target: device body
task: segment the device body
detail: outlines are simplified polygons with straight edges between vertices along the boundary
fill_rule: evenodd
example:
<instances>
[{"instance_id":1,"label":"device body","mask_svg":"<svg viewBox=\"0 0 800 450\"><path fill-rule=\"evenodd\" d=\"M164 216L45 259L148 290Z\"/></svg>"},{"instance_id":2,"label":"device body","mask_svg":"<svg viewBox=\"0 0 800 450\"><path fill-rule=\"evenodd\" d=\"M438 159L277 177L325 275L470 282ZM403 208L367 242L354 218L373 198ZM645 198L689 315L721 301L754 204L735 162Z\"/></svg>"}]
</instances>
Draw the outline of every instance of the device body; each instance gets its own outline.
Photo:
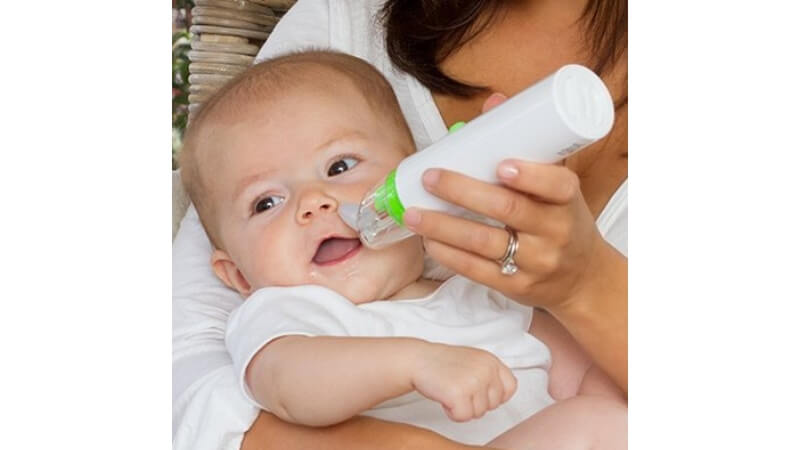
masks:
<instances>
[{"instance_id":1,"label":"device body","mask_svg":"<svg viewBox=\"0 0 800 450\"><path fill-rule=\"evenodd\" d=\"M363 244L371 248L384 248L414 234L403 226L402 215L406 208L413 207L436 210L458 215L464 213L463 209L447 202L427 192L421 182L422 173L429 168L443 168L491 183L499 183L496 174L497 165L505 159L518 159L541 163L555 163L604 137L613 128L614 110L612 98L602 80L589 69L579 65L566 65L539 82L531 86L428 147L405 159L364 197L354 216L355 207L352 205L341 207L341 215L352 227L358 230Z\"/></svg>"}]
</instances>

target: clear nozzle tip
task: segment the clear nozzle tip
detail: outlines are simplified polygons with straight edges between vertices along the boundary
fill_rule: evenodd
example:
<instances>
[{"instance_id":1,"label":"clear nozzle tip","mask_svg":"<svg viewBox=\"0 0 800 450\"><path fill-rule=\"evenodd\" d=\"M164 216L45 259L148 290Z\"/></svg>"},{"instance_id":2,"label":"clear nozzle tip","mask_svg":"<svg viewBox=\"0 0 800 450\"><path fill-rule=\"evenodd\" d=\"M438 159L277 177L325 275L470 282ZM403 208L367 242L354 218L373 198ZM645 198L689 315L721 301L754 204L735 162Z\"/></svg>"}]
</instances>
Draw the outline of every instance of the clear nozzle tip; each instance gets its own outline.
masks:
<instances>
[{"instance_id":1,"label":"clear nozzle tip","mask_svg":"<svg viewBox=\"0 0 800 450\"><path fill-rule=\"evenodd\" d=\"M338 214L347 225L359 233L359 238L366 247L374 249L385 248L397 242L413 235L413 233L401 225L401 219L404 208L396 195L394 184L394 171L370 191L369 191L360 204L348 203L340 203L338 210Z\"/></svg>"},{"instance_id":2,"label":"clear nozzle tip","mask_svg":"<svg viewBox=\"0 0 800 450\"><path fill-rule=\"evenodd\" d=\"M353 203L342 203L338 209L338 213L342 220L351 228L358 231L358 226L359 204Z\"/></svg>"}]
</instances>

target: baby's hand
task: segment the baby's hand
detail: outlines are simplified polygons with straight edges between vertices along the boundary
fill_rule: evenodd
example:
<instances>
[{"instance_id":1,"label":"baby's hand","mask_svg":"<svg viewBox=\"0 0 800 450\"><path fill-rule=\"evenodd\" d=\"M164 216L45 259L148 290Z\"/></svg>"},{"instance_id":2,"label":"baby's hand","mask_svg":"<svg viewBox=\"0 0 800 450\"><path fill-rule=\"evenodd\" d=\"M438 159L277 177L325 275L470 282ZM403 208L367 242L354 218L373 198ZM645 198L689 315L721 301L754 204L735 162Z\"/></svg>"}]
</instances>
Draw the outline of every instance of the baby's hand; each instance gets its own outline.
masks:
<instances>
[{"instance_id":1,"label":"baby's hand","mask_svg":"<svg viewBox=\"0 0 800 450\"><path fill-rule=\"evenodd\" d=\"M414 366L412 381L414 388L424 396L441 404L452 421L462 422L481 417L488 411L509 400L516 390L516 379L508 367L492 354L475 348L437 344L429 344L421 353Z\"/></svg>"}]
</instances>

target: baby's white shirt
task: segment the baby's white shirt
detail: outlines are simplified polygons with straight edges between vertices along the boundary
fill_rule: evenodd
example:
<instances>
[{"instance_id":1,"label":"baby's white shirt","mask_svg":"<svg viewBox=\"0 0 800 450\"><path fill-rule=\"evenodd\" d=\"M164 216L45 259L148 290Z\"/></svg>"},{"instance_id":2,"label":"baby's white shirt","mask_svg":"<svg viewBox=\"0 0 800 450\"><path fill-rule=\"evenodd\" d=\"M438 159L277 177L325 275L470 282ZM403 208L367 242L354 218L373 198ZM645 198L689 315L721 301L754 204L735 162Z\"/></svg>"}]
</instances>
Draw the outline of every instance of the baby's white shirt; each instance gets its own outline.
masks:
<instances>
[{"instance_id":1,"label":"baby's white shirt","mask_svg":"<svg viewBox=\"0 0 800 450\"><path fill-rule=\"evenodd\" d=\"M477 445L485 443L553 402L547 390L550 353L547 347L528 332L534 309L517 304L499 293L460 276L454 276L443 283L430 295L417 299L377 301L356 305L336 292L321 286L276 287L259 289L233 312L227 326L226 345L233 359L234 372L245 396L257 405L246 386L244 375L250 360L262 347L278 337L289 335L369 337L412 337L445 344L474 347L493 353L512 370L518 381L518 389L509 401L479 419L462 423L453 422L446 415L440 405L414 392L388 401L364 413L380 419L406 423L430 429L459 442Z\"/></svg>"}]
</instances>

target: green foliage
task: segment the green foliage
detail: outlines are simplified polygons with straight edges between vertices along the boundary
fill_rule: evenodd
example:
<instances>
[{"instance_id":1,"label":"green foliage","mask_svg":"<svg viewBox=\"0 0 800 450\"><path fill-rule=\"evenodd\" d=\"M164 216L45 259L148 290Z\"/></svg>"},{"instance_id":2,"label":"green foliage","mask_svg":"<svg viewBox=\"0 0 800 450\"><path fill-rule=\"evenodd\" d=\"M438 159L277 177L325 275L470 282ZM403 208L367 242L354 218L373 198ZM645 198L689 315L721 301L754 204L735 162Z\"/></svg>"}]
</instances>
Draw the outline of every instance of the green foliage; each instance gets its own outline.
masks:
<instances>
[{"instance_id":1,"label":"green foliage","mask_svg":"<svg viewBox=\"0 0 800 450\"><path fill-rule=\"evenodd\" d=\"M187 29L180 29L172 35L172 126L173 130L172 159L172 168L177 169L176 159L181 147L183 134L188 122L189 66L188 52L190 48L191 35ZM192 0L173 0L173 9L189 12L194 5Z\"/></svg>"},{"instance_id":2,"label":"green foliage","mask_svg":"<svg viewBox=\"0 0 800 450\"><path fill-rule=\"evenodd\" d=\"M190 49L190 35L188 31L182 30L173 34L172 43L172 111L173 145L172 153L173 157L173 169L176 168L176 156L180 149L181 139L188 121L189 69L189 60L187 54ZM177 134L178 139L174 139Z\"/></svg>"}]
</instances>

